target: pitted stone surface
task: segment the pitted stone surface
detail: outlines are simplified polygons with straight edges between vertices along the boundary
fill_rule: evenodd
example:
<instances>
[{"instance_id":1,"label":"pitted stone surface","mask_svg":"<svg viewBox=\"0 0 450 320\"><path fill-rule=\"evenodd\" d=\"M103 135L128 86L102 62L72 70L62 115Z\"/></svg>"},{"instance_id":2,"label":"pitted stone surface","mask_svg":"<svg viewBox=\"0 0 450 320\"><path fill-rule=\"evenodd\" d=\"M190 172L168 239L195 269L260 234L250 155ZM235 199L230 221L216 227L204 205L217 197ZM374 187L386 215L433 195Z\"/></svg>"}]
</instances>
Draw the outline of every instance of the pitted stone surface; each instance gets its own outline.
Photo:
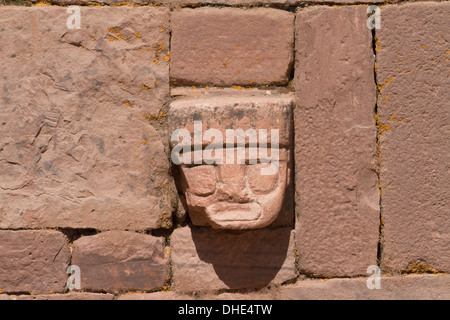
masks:
<instances>
[{"instance_id":1,"label":"pitted stone surface","mask_svg":"<svg viewBox=\"0 0 450 320\"><path fill-rule=\"evenodd\" d=\"M67 276L66 272L70 259L69 255L68 240L62 233L55 231L33 231L35 230L24 231L0 230L0 288L4 293L13 292L31 292L34 294L54 292L62 292L66 285Z\"/></svg>"},{"instance_id":2,"label":"pitted stone surface","mask_svg":"<svg viewBox=\"0 0 450 320\"><path fill-rule=\"evenodd\" d=\"M296 273L295 264L294 232L289 228L264 229L233 233L201 227L187 227L175 229L171 237L171 252L173 276L173 287L176 292L194 292L204 290L210 291L214 290L248 288L263 286L270 283L279 284L294 278Z\"/></svg>"},{"instance_id":3,"label":"pitted stone surface","mask_svg":"<svg viewBox=\"0 0 450 320\"><path fill-rule=\"evenodd\" d=\"M450 178L449 174L450 136L450 115L449 111L450 91L450 25L448 21L450 14L450 3L446 2L439 3L428 2L407 4L400 6L383 6L382 11L383 27L376 31L377 42L377 75L380 92L379 107L380 125L385 129L380 137L381 143L381 178L383 215L384 223L383 236L382 265L386 272L390 271L395 272L415 269L414 265L446 272L450 272Z\"/></svg>"},{"instance_id":4,"label":"pitted stone surface","mask_svg":"<svg viewBox=\"0 0 450 320\"><path fill-rule=\"evenodd\" d=\"M164 239L126 231L109 231L95 235L82 237L73 243L73 251L72 264L80 267L82 289L115 291L116 290L144 290L148 291L163 287L168 273L168 258L164 245Z\"/></svg>"},{"instance_id":5,"label":"pitted stone surface","mask_svg":"<svg viewBox=\"0 0 450 320\"><path fill-rule=\"evenodd\" d=\"M377 247L379 235L379 197L377 183L376 162L377 152L375 116L376 90L373 73L374 61L371 30L366 27L366 7L352 6L338 8L318 6L299 10L297 17L297 53L296 80L297 106L294 113L295 121L296 223L300 271L308 275L335 276L353 276L365 274L368 265L377 265Z\"/></svg>"},{"instance_id":6,"label":"pitted stone surface","mask_svg":"<svg viewBox=\"0 0 450 320\"><path fill-rule=\"evenodd\" d=\"M293 59L294 25L294 14L285 11L266 8L256 8L245 10L237 8L219 8L206 7L194 9L176 9L171 16L172 30L172 42L171 79L177 84L181 85L200 84L230 85L237 84L247 85L258 84L287 84L289 77Z\"/></svg>"},{"instance_id":7,"label":"pitted stone surface","mask_svg":"<svg viewBox=\"0 0 450 320\"><path fill-rule=\"evenodd\" d=\"M168 62L163 59L169 56L168 9L145 7L81 8L81 29L69 30L65 24L69 15L64 8L42 7L5 7L0 12L0 21L7 21L0 30L0 64L2 72L0 79L1 96L0 101L1 120L0 125L0 228L34 228L45 227L115 229L131 229L138 230L171 226L172 204L175 200L164 143L156 130L164 119L162 107L169 95Z\"/></svg>"}]
</instances>

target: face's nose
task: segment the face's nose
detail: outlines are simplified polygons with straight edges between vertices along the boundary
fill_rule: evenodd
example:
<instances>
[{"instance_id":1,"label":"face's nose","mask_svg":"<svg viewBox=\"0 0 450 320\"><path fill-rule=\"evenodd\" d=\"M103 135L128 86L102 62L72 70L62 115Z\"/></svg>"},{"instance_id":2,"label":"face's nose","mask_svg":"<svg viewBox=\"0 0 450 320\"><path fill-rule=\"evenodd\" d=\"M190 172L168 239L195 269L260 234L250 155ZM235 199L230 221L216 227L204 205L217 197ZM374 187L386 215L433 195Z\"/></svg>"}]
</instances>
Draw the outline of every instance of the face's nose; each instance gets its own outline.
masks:
<instances>
[{"instance_id":1,"label":"face's nose","mask_svg":"<svg viewBox=\"0 0 450 320\"><path fill-rule=\"evenodd\" d=\"M225 164L223 165L219 165L219 181L217 191L217 195L219 196L219 200L225 201L229 201L241 203L245 203L249 201L247 186L246 188L245 173L245 164Z\"/></svg>"}]
</instances>

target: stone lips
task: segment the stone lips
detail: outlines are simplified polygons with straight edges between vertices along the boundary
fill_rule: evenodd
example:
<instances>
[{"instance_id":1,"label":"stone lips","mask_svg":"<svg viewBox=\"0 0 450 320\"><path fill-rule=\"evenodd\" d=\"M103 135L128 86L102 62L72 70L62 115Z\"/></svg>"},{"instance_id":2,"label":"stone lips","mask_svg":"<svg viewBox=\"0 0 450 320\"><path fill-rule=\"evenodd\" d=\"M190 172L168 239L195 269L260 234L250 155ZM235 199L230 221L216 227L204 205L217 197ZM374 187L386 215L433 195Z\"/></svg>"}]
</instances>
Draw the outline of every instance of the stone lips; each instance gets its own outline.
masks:
<instances>
[{"instance_id":1,"label":"stone lips","mask_svg":"<svg viewBox=\"0 0 450 320\"><path fill-rule=\"evenodd\" d=\"M171 20L172 32L172 38L171 47L173 52L171 62L171 79L176 85L206 84L221 85L240 84L244 85L261 84L287 84L291 70L293 59L294 27L294 14L285 11L265 8L256 8L245 10L234 8L217 8L205 7L194 9L177 9L173 12Z\"/></svg>"},{"instance_id":2,"label":"stone lips","mask_svg":"<svg viewBox=\"0 0 450 320\"><path fill-rule=\"evenodd\" d=\"M0 128L0 171L2 178L0 182L0 228L94 228L102 230L119 229L140 230L171 226L172 203L177 202L164 144L158 132L148 123L143 114L158 114L169 93L169 63L164 60L169 46L169 9L145 7L139 8L81 8L82 24L80 30L68 30L66 24L69 15L65 8L41 7L24 8L6 7L0 11L0 20L9 22L1 30L0 64L2 71L0 86L3 90L0 102L1 119Z\"/></svg>"},{"instance_id":3,"label":"stone lips","mask_svg":"<svg viewBox=\"0 0 450 320\"><path fill-rule=\"evenodd\" d=\"M418 271L417 265L428 272L450 272L450 181L449 177L450 133L449 127L450 119L449 109L450 93L450 25L447 20L450 15L450 3L446 2L438 3L428 2L407 4L400 6L383 6L382 11L382 29L375 31L378 39L377 50L377 76L380 92L378 109L380 125L387 129L380 135L381 147L381 172L383 231L382 267L384 272Z\"/></svg>"},{"instance_id":4,"label":"stone lips","mask_svg":"<svg viewBox=\"0 0 450 320\"><path fill-rule=\"evenodd\" d=\"M374 59L371 30L366 27L367 8L362 6L351 6L338 8L317 6L300 10L297 15L297 55L296 76L295 143L296 209L297 215L296 228L299 253L299 268L307 275L331 277L365 275L368 266L377 264L377 248L379 236L380 214L377 171L376 126L375 121L376 87L374 79Z\"/></svg>"}]
</instances>

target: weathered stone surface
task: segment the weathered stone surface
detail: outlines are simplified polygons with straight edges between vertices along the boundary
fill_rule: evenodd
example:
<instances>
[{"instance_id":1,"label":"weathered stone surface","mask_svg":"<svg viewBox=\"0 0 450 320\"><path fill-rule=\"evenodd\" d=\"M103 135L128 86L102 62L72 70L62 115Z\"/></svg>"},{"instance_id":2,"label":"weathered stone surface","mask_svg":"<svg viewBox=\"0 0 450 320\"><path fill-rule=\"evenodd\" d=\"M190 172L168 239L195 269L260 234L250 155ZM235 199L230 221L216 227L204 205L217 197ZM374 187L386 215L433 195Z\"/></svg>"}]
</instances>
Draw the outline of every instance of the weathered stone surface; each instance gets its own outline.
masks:
<instances>
[{"instance_id":1,"label":"weathered stone surface","mask_svg":"<svg viewBox=\"0 0 450 320\"><path fill-rule=\"evenodd\" d=\"M262 286L272 283L279 284L295 278L295 260L293 232L290 228L264 229L230 233L229 231L214 230L209 228L188 226L176 229L171 237L171 242L173 281L173 287L176 292L190 292L206 290L233 289Z\"/></svg>"},{"instance_id":2,"label":"weathered stone surface","mask_svg":"<svg viewBox=\"0 0 450 320\"><path fill-rule=\"evenodd\" d=\"M64 8L43 7L19 8L4 7L0 12L0 21L6 21L0 30L0 67L2 71L0 78L0 110L2 117L0 125L0 228L60 227L110 229L144 229L170 226L174 184L168 172L169 165L161 138L150 122L157 128L164 119L163 115L145 118L143 114L158 115L169 94L167 51L169 46L168 9L147 7L81 8L81 29L69 30L65 24L69 15Z\"/></svg>"},{"instance_id":3,"label":"weathered stone surface","mask_svg":"<svg viewBox=\"0 0 450 320\"><path fill-rule=\"evenodd\" d=\"M412 275L410 276L386 277L381 277L381 289L373 289L371 290L367 288L367 279L363 278L349 279L309 280L300 281L293 285L281 286L278 298L284 300L448 300L450 297L450 277L447 275Z\"/></svg>"},{"instance_id":4,"label":"weathered stone surface","mask_svg":"<svg viewBox=\"0 0 450 320\"><path fill-rule=\"evenodd\" d=\"M155 292L153 293L135 293L120 295L117 300L194 300L193 296L171 292Z\"/></svg>"},{"instance_id":5,"label":"weathered stone surface","mask_svg":"<svg viewBox=\"0 0 450 320\"><path fill-rule=\"evenodd\" d=\"M5 294L0 294L0 301L4 301L11 300L10 296Z\"/></svg>"},{"instance_id":6,"label":"weathered stone surface","mask_svg":"<svg viewBox=\"0 0 450 320\"><path fill-rule=\"evenodd\" d=\"M269 225L276 226L292 226L293 218L291 152L288 147L292 144L292 100L290 96L228 96L221 95L216 96L178 100L172 103L169 112L169 132L181 129L186 131L187 138L183 138L182 142L186 144L185 139L192 137L187 149L180 157L186 158L192 164L196 160L194 154L202 156L203 160L194 166L187 164L183 159L179 169L179 185L186 201L188 212L193 224L199 226L211 226L218 229L233 229L238 230L263 228ZM227 129L242 130L242 134L253 131L257 141L252 141L247 135L245 142L246 152L250 155L249 146L254 143L252 147L258 163L248 163L238 164L236 144L238 140L230 140ZM218 144L221 163L212 164L204 159L209 157L207 151L211 142ZM172 139L172 159L178 159L175 153L180 151L177 147L179 140L175 135ZM263 149L268 147L268 156L272 157L270 164L261 164ZM261 130L267 130L267 143L273 143L269 146L261 141ZM203 139L194 135L195 130L201 131ZM231 150L234 154L231 164L228 155ZM213 137L207 135L211 130L217 130ZM276 135L272 135L272 129L278 130L278 141ZM201 121L200 125L195 125L195 121ZM279 143L279 148L275 146L274 141ZM202 152L201 146L206 147ZM212 157L219 157L215 153ZM194 149L198 146L199 150Z\"/></svg>"},{"instance_id":7,"label":"weathered stone surface","mask_svg":"<svg viewBox=\"0 0 450 320\"><path fill-rule=\"evenodd\" d=\"M177 5L181 6L188 5L196 5L205 3L208 4L241 5L284 5L288 6L299 5L306 2L303 0L163 0L159 2L165 1L169 1L173 5ZM343 3L348 4L357 2L374 3L380 3L384 0L366 0L362 1L354 0L311 0L307 2L314 2L321 3L325 2L330 3Z\"/></svg>"},{"instance_id":8,"label":"weathered stone surface","mask_svg":"<svg viewBox=\"0 0 450 320\"><path fill-rule=\"evenodd\" d=\"M164 245L164 239L128 231L110 231L91 236L85 236L73 242L73 249L72 264L80 267L81 277L81 289L87 289L113 291L118 290L152 290L163 286L168 274L168 259Z\"/></svg>"},{"instance_id":9,"label":"weathered stone surface","mask_svg":"<svg viewBox=\"0 0 450 320\"><path fill-rule=\"evenodd\" d=\"M376 159L377 149L374 111L376 100L376 89L373 76L374 60L371 31L366 27L366 8L361 6L343 7L313 7L300 10L297 17L297 51L296 82L297 106L294 114L295 130L296 213L297 217L296 227L298 238L300 272L311 275L334 276L352 276L365 274L368 265L377 265L377 246L379 235L379 196L377 186Z\"/></svg>"},{"instance_id":10,"label":"weathered stone surface","mask_svg":"<svg viewBox=\"0 0 450 320\"><path fill-rule=\"evenodd\" d=\"M69 263L69 255L68 240L62 233L55 231L22 231L0 230L0 288L4 293L11 292L22 292L47 293L51 290L54 292L62 292L65 288L67 277L66 271Z\"/></svg>"},{"instance_id":11,"label":"weathered stone surface","mask_svg":"<svg viewBox=\"0 0 450 320\"><path fill-rule=\"evenodd\" d=\"M413 263L446 272L450 272L450 179L448 166L450 150L450 115L449 111L450 91L450 25L447 20L450 15L450 2L437 3L428 2L382 7L382 29L375 31L378 39L377 50L377 77L380 91L379 106L380 127L385 130L380 137L381 143L381 178L383 218L384 222L383 236L382 265L385 271L400 271L413 268Z\"/></svg>"},{"instance_id":12,"label":"weathered stone surface","mask_svg":"<svg viewBox=\"0 0 450 320\"><path fill-rule=\"evenodd\" d=\"M114 296L115 295L109 294L90 293L84 292L73 292L65 294L57 294L35 295L22 295L18 297L18 300L113 300Z\"/></svg>"},{"instance_id":13,"label":"weathered stone surface","mask_svg":"<svg viewBox=\"0 0 450 320\"><path fill-rule=\"evenodd\" d=\"M293 50L294 34L293 30L294 14L285 11L267 8L255 8L247 10L235 8L219 8L205 7L194 9L178 9L173 12L171 20L172 26L172 35L171 46L172 50L171 71L171 79L178 84L214 84L219 85L242 84L246 85L257 84L284 84L288 83L293 57Z\"/></svg>"}]
</instances>

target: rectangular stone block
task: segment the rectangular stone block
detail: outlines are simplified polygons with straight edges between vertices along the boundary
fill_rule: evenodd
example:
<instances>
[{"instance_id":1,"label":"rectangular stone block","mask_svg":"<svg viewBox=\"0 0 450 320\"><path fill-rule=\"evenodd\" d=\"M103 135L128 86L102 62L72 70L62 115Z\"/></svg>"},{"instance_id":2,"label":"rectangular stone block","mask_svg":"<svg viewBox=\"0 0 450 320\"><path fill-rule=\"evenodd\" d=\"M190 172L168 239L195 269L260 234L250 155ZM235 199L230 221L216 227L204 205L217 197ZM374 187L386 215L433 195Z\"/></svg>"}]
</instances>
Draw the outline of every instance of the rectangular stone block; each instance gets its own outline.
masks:
<instances>
[{"instance_id":1,"label":"rectangular stone block","mask_svg":"<svg viewBox=\"0 0 450 320\"><path fill-rule=\"evenodd\" d=\"M166 252L163 238L159 238L148 235L125 231L107 231L91 236L82 237L73 243L72 265L79 266L81 275L81 289L113 291L122 291L143 290L148 291L163 287L169 272L168 261L168 256Z\"/></svg>"},{"instance_id":2,"label":"rectangular stone block","mask_svg":"<svg viewBox=\"0 0 450 320\"><path fill-rule=\"evenodd\" d=\"M304 280L292 285L283 286L280 290L278 298L284 300L448 300L450 297L450 292L448 289L450 285L450 277L447 275L412 275L408 276L381 277L380 284L380 289L367 289L367 278L346 279Z\"/></svg>"},{"instance_id":3,"label":"rectangular stone block","mask_svg":"<svg viewBox=\"0 0 450 320\"><path fill-rule=\"evenodd\" d=\"M245 10L237 8L222 8L205 7L194 9L178 9L173 12L171 20L172 36L171 42L172 54L170 75L173 82L178 85L204 84L225 86L235 84L249 85L278 84L282 85L288 82L292 66L294 34L293 29L294 17L292 13L280 10L265 8L256 8Z\"/></svg>"},{"instance_id":4,"label":"rectangular stone block","mask_svg":"<svg viewBox=\"0 0 450 320\"><path fill-rule=\"evenodd\" d=\"M0 122L0 228L39 228L44 227L114 229L139 230L171 226L172 203L176 200L164 143L157 130L165 120L164 104L169 96L169 51L169 9L146 7L89 8L81 7L81 29L68 29L67 21L70 16L65 8L45 7L7 7L0 9L0 21L4 21L0 30L0 67L2 71L0 78L0 111L2 115Z\"/></svg>"},{"instance_id":5,"label":"rectangular stone block","mask_svg":"<svg viewBox=\"0 0 450 320\"><path fill-rule=\"evenodd\" d=\"M59 301L63 301L67 300L72 301L95 300L113 300L115 295L109 294L92 293L84 292L70 292L72 293L61 294L57 294L35 295L22 295L18 297L18 300L42 300Z\"/></svg>"},{"instance_id":6,"label":"rectangular stone block","mask_svg":"<svg viewBox=\"0 0 450 320\"><path fill-rule=\"evenodd\" d=\"M449 174L450 136L450 115L449 111L450 91L450 22L450 3L446 2L439 3L427 2L406 4L401 6L383 6L382 11L382 29L376 30L377 44L377 79L380 92L378 100L379 124L384 130L380 136L381 146L381 166L382 214L384 219L382 261L383 271L390 272L409 271L421 266L424 270L450 272L450 178Z\"/></svg>"},{"instance_id":7,"label":"rectangular stone block","mask_svg":"<svg viewBox=\"0 0 450 320\"><path fill-rule=\"evenodd\" d=\"M62 292L66 285L67 276L66 272L70 259L69 255L68 240L62 233L55 231L22 231L0 230L0 288L3 293L8 293L31 292L35 294L54 292Z\"/></svg>"},{"instance_id":8,"label":"rectangular stone block","mask_svg":"<svg viewBox=\"0 0 450 320\"><path fill-rule=\"evenodd\" d=\"M187 226L175 230L171 237L171 252L174 290L180 292L193 292L205 290L210 291L224 289L231 289L250 288L264 286L270 283L279 284L294 279L296 275L295 264L294 231L289 228L265 229L237 232L224 231L201 227Z\"/></svg>"},{"instance_id":9,"label":"rectangular stone block","mask_svg":"<svg viewBox=\"0 0 450 320\"><path fill-rule=\"evenodd\" d=\"M377 247L379 236L379 198L376 160L377 156L376 127L375 120L376 88L374 80L374 60L371 31L366 26L366 7L358 6L338 7L322 7L318 6L299 10L296 21L297 43L296 87L297 106L294 113L295 129L296 212L297 218L296 227L298 239L300 272L312 276L353 276L365 274L368 265L377 265Z\"/></svg>"}]
</instances>

